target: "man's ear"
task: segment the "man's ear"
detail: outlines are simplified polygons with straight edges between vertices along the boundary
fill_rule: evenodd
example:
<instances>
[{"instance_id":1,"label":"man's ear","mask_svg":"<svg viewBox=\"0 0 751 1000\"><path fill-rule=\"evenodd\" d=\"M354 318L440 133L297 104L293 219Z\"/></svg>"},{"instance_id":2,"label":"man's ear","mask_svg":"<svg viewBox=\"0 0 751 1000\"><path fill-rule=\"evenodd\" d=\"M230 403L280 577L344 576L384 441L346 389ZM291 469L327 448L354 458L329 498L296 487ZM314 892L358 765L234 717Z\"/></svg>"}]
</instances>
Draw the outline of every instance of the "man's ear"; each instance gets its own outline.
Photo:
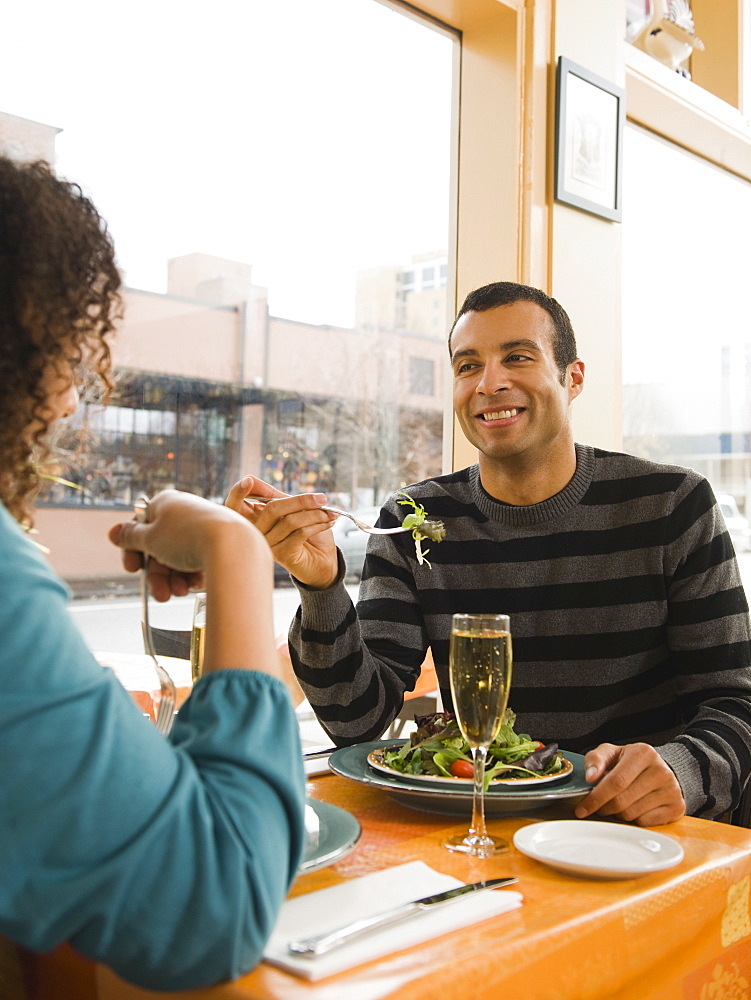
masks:
<instances>
[{"instance_id":1,"label":"man's ear","mask_svg":"<svg viewBox=\"0 0 751 1000\"><path fill-rule=\"evenodd\" d=\"M583 389L585 372L585 363L578 358L568 366L566 383L569 390L569 397L571 401L579 395Z\"/></svg>"}]
</instances>

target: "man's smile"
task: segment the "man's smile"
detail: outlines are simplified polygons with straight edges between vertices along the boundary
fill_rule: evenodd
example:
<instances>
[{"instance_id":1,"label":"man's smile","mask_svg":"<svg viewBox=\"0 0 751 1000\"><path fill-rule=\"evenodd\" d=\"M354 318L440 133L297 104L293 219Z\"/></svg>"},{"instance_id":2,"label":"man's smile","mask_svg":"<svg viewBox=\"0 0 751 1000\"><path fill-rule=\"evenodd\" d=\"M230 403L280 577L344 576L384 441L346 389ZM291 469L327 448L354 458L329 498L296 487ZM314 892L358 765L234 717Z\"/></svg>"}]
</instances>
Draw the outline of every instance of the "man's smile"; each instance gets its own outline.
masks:
<instances>
[{"instance_id":1,"label":"man's smile","mask_svg":"<svg viewBox=\"0 0 751 1000\"><path fill-rule=\"evenodd\" d=\"M483 422L499 421L515 417L525 410L521 407L511 407L513 408L501 409L477 414L477 418Z\"/></svg>"}]
</instances>

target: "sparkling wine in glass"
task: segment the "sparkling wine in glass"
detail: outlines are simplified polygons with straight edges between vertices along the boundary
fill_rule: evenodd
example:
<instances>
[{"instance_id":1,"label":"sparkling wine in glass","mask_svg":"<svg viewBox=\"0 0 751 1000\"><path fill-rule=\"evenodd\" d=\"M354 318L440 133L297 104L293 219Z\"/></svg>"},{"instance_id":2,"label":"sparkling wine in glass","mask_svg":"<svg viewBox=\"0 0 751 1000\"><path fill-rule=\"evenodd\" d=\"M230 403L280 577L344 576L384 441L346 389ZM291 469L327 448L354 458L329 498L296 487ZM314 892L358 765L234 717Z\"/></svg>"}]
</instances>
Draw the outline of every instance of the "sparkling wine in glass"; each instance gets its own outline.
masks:
<instances>
[{"instance_id":1,"label":"sparkling wine in glass","mask_svg":"<svg viewBox=\"0 0 751 1000\"><path fill-rule=\"evenodd\" d=\"M196 597L194 607L190 648L191 675L194 683L201 677L203 665L205 641L206 619L206 593L199 593Z\"/></svg>"},{"instance_id":2,"label":"sparkling wine in glass","mask_svg":"<svg viewBox=\"0 0 751 1000\"><path fill-rule=\"evenodd\" d=\"M452 619L449 659L449 675L454 709L459 727L471 749L474 765L474 780L472 822L467 834L450 838L443 843L449 850L462 852L475 857L489 857L508 849L508 843L487 833L484 814L485 767L488 748L498 733L507 705L512 669L512 651L509 616L500 614L455 614Z\"/></svg>"}]
</instances>

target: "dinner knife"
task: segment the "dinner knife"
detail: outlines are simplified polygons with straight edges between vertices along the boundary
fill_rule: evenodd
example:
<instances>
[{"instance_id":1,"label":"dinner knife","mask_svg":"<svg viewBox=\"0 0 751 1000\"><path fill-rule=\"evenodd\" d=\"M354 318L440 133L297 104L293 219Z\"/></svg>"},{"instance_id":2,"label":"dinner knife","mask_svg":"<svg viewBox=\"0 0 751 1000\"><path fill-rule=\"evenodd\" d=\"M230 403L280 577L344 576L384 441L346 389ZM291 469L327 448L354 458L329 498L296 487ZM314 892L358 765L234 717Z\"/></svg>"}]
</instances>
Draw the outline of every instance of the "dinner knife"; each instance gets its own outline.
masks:
<instances>
[{"instance_id":1,"label":"dinner knife","mask_svg":"<svg viewBox=\"0 0 751 1000\"><path fill-rule=\"evenodd\" d=\"M317 747L306 750L303 750L303 758L306 760L311 760L329 756L339 748L335 746L322 748Z\"/></svg>"},{"instance_id":2,"label":"dinner knife","mask_svg":"<svg viewBox=\"0 0 751 1000\"><path fill-rule=\"evenodd\" d=\"M395 923L434 906L440 906L472 892L480 892L512 884L519 880L515 877L505 877L480 881L458 887L396 906L369 917L360 919L319 935L304 939L289 941L288 948L290 952L305 957L317 957L371 930Z\"/></svg>"}]
</instances>

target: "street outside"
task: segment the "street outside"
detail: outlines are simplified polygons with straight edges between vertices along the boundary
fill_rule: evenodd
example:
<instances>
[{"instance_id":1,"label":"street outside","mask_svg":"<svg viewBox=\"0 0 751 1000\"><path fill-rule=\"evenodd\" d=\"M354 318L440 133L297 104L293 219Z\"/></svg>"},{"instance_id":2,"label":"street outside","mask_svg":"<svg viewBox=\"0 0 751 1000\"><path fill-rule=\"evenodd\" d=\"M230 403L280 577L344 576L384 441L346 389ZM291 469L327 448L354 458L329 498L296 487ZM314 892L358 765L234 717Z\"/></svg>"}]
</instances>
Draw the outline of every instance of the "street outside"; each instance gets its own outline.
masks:
<instances>
[{"instance_id":1,"label":"street outside","mask_svg":"<svg viewBox=\"0 0 751 1000\"><path fill-rule=\"evenodd\" d=\"M143 653L141 622L142 617L140 600L132 595L120 597L105 597L95 600L74 600L71 605L72 614L90 649L101 651L115 651L125 653ZM158 604L152 600L148 609L152 626L170 629L190 629L194 599L190 596L185 598L175 598L165 604ZM299 603L298 591L294 586L276 587L273 597L274 629L276 636L285 635ZM751 551L738 555L739 567L747 594L751 596ZM358 585L347 585L348 592L356 599Z\"/></svg>"},{"instance_id":2,"label":"street outside","mask_svg":"<svg viewBox=\"0 0 751 1000\"><path fill-rule=\"evenodd\" d=\"M132 594L120 597L109 596L96 599L74 600L70 606L74 619L90 649L94 651L114 651L131 654L144 652L141 625L142 616L140 599ZM195 596L191 595L183 598L175 598L164 604L160 604L151 599L149 606L149 615L151 626L176 630L190 629ZM274 630L276 635L286 635L291 621L299 604L298 590L292 585L275 588L273 596ZM358 589L357 585L348 585L347 589L355 598Z\"/></svg>"}]
</instances>

